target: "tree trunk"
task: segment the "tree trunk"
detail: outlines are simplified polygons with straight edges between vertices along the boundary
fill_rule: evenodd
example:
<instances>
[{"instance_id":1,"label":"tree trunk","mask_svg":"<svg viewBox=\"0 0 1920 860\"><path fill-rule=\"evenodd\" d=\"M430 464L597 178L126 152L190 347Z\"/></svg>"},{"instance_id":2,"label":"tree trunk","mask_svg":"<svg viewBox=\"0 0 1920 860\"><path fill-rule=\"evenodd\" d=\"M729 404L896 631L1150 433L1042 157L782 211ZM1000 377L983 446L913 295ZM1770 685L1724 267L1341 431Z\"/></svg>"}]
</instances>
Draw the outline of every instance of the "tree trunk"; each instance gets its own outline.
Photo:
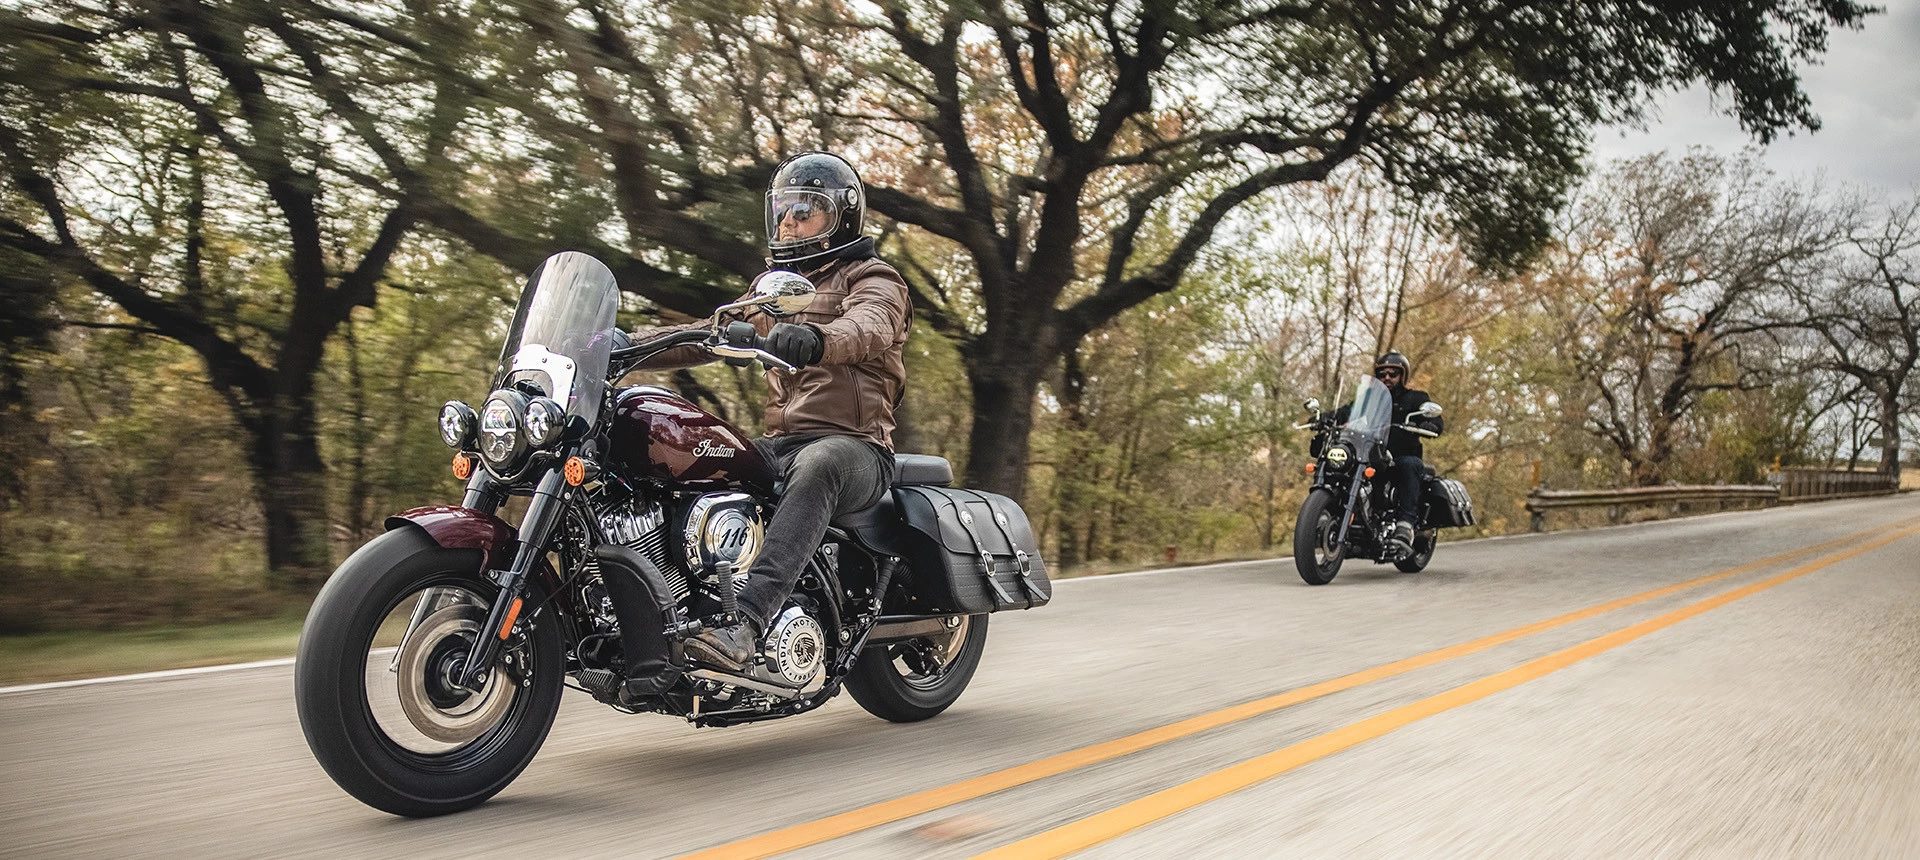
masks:
<instances>
[{"instance_id":1,"label":"tree trunk","mask_svg":"<svg viewBox=\"0 0 1920 860\"><path fill-rule=\"evenodd\" d=\"M361 350L354 321L350 317L344 325L344 345L347 358L348 382L347 482L345 519L349 533L356 542L371 536L372 518L370 502L372 491L369 463L373 438L367 383L361 364ZM398 398L396 402L407 403L406 398Z\"/></svg>"},{"instance_id":2,"label":"tree trunk","mask_svg":"<svg viewBox=\"0 0 1920 860\"><path fill-rule=\"evenodd\" d=\"M1030 439L1034 416L1034 401L1045 364L1053 360L1046 350L1034 348L1024 354L985 355L967 371L975 410L970 434L965 484L1023 501L1026 489Z\"/></svg>"},{"instance_id":3,"label":"tree trunk","mask_svg":"<svg viewBox=\"0 0 1920 860\"><path fill-rule=\"evenodd\" d=\"M1280 394L1277 386L1270 382L1264 385L1267 403L1267 471L1263 497L1262 538L1262 550L1271 550L1275 543L1278 515L1276 508L1276 500L1281 468L1281 437L1277 418L1280 414Z\"/></svg>"},{"instance_id":4,"label":"tree trunk","mask_svg":"<svg viewBox=\"0 0 1920 860\"><path fill-rule=\"evenodd\" d=\"M1076 350L1065 355L1060 385L1061 421L1064 432L1061 441L1062 454L1055 468L1055 508L1059 516L1058 566L1063 572L1077 567L1084 561L1087 548L1082 541L1082 529L1090 519L1086 490L1089 479L1082 466L1088 459L1086 448L1088 422L1084 410L1085 376Z\"/></svg>"},{"instance_id":5,"label":"tree trunk","mask_svg":"<svg viewBox=\"0 0 1920 860\"><path fill-rule=\"evenodd\" d=\"M1900 476L1900 414L1897 389L1889 386L1879 394L1881 440L1883 445L1879 471L1892 476L1897 487Z\"/></svg>"},{"instance_id":6,"label":"tree trunk","mask_svg":"<svg viewBox=\"0 0 1920 860\"><path fill-rule=\"evenodd\" d=\"M309 594L317 590L331 569L325 468L319 454L312 398L300 398L301 402L283 404L276 415L253 423L250 458L264 518L269 582L278 588L293 594Z\"/></svg>"}]
</instances>

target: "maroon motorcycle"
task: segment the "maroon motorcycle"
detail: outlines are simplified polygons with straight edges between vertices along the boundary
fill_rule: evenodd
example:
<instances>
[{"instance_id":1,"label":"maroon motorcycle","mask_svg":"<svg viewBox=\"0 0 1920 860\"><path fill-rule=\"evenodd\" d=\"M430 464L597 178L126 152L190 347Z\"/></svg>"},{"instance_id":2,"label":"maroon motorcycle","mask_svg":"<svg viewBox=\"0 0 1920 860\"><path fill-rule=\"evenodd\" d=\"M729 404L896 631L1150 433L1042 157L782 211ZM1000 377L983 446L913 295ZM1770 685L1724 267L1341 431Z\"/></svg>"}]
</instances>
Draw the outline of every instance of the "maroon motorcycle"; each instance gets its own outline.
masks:
<instances>
[{"instance_id":1,"label":"maroon motorcycle","mask_svg":"<svg viewBox=\"0 0 1920 860\"><path fill-rule=\"evenodd\" d=\"M662 350L696 344L723 359L794 370L764 349L749 315L789 316L827 300L802 276L777 271L762 275L747 298L718 309L707 327L633 343L614 324L619 295L610 269L587 255L567 251L549 258L531 275L512 322L491 392L478 410L455 400L442 407L439 426L467 489L460 505L420 507L388 519L386 532L355 551L326 582L306 618L295 667L297 712L314 756L341 787L370 806L399 815L429 816L471 808L505 788L532 760L554 721L564 686L621 711L669 714L699 726L724 726L797 715L821 706L844 687L869 713L898 723L925 720L948 708L964 690L982 657L990 612L1044 605L1052 592L1028 518L1010 498L951 486L951 468L937 456L898 455L895 487L876 506L835 520L747 669L730 671L688 660L681 643L707 628L732 622L745 573L763 547L764 524L781 502L781 482L744 434L669 389L616 384L629 371ZM522 511L516 525L501 516L509 507Z\"/></svg>"}]
</instances>

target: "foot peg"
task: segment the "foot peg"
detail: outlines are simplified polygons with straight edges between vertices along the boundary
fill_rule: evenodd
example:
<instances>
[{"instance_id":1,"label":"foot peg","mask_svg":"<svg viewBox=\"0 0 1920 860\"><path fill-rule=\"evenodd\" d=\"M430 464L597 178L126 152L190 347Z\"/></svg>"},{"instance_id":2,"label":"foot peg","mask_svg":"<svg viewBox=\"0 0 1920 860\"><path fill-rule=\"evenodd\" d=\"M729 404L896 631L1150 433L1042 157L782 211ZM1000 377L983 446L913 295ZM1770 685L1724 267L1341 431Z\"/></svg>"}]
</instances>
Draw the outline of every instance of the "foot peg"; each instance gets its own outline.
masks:
<instances>
[{"instance_id":1,"label":"foot peg","mask_svg":"<svg viewBox=\"0 0 1920 860\"><path fill-rule=\"evenodd\" d=\"M575 674L577 680L582 687L597 700L610 702L619 685L620 679L612 671L601 669L580 669Z\"/></svg>"}]
</instances>

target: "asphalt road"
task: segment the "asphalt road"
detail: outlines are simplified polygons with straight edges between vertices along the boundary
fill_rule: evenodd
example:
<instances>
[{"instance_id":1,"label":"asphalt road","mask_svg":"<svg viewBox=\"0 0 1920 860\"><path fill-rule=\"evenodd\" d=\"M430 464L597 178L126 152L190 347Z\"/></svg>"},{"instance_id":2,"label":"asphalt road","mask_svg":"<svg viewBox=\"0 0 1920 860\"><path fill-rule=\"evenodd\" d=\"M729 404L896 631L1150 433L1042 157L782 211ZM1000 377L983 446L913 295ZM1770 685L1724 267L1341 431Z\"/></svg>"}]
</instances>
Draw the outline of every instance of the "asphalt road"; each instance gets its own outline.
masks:
<instances>
[{"instance_id":1,"label":"asphalt road","mask_svg":"<svg viewBox=\"0 0 1920 860\"><path fill-rule=\"evenodd\" d=\"M905 727L872 719L845 697L803 718L732 729L698 731L660 716L622 716L571 692L542 754L512 787L476 811L418 822L368 810L336 789L309 756L293 713L288 667L0 695L0 854L23 856L668 856L717 847L716 857L797 846L796 856L1092 856L1697 856L1920 857L1920 530L1920 495L1756 511L1587 532L1444 544L1425 574L1352 565L1329 587L1305 587L1286 563L1261 562L1061 583L1051 607L994 617L985 662L963 699L939 719Z\"/></svg>"}]
</instances>

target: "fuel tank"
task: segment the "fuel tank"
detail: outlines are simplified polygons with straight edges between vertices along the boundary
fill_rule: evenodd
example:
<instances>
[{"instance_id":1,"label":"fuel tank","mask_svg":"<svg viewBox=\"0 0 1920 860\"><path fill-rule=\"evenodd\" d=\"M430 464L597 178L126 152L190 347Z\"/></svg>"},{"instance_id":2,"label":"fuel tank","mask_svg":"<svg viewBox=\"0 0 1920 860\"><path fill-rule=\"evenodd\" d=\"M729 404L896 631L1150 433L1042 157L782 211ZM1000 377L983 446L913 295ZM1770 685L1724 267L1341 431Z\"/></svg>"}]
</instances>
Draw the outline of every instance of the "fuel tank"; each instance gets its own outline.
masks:
<instances>
[{"instance_id":1,"label":"fuel tank","mask_svg":"<svg viewBox=\"0 0 1920 860\"><path fill-rule=\"evenodd\" d=\"M745 434L673 391L655 386L636 386L620 390L615 397L610 431L610 463L622 474L632 478L656 480L698 489L746 487L764 493L771 493L776 476Z\"/></svg>"}]
</instances>

